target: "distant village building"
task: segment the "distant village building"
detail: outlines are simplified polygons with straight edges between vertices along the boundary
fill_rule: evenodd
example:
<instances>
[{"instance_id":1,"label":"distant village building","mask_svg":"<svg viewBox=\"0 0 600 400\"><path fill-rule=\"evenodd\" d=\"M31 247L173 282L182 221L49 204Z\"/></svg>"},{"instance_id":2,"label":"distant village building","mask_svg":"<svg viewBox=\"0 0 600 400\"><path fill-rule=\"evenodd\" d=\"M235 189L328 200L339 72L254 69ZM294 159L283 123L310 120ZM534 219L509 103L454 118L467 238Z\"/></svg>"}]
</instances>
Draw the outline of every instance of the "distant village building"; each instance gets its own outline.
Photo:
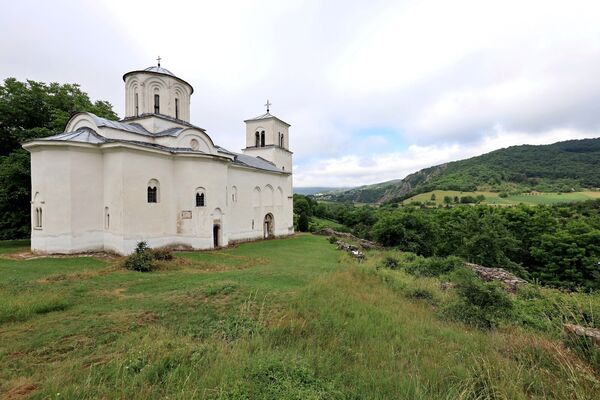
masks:
<instances>
[{"instance_id":1,"label":"distant village building","mask_svg":"<svg viewBox=\"0 0 600 400\"><path fill-rule=\"evenodd\" d=\"M117 122L104 119L90 113L78 113L71 118L62 134L30 141L22 146L31 153L32 217L31 249L38 252L67 253L90 251L110 251L122 254L131 253L138 242L144 240L152 247L181 245L197 249L205 249L226 246L233 242L293 234L292 201L292 154L289 150L289 124L271 114L267 100L267 113L246 121L246 147L239 154L215 145L205 130L190 123L190 98L193 92L192 85L160 66L160 59L158 65L124 74L126 102L125 118Z\"/></svg>"}]
</instances>

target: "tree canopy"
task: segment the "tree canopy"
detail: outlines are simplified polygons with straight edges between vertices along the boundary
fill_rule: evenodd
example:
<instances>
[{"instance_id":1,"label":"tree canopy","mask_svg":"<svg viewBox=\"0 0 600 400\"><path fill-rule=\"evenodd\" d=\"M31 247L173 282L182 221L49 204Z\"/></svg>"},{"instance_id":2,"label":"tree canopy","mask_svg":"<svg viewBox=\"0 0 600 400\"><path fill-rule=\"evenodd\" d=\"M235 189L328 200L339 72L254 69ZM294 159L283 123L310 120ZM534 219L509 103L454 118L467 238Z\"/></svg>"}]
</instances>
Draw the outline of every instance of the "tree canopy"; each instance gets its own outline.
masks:
<instances>
[{"instance_id":1,"label":"tree canopy","mask_svg":"<svg viewBox=\"0 0 600 400\"><path fill-rule=\"evenodd\" d=\"M90 112L101 117L113 120L119 119L109 102L100 100L92 102L87 94L76 84L43 83L29 80L22 82L14 78L7 78L0 86L0 239L9 239L25 237L30 233L30 163L29 154L21 148L21 143L35 138L46 137L61 132L72 115L78 112Z\"/></svg>"}]
</instances>

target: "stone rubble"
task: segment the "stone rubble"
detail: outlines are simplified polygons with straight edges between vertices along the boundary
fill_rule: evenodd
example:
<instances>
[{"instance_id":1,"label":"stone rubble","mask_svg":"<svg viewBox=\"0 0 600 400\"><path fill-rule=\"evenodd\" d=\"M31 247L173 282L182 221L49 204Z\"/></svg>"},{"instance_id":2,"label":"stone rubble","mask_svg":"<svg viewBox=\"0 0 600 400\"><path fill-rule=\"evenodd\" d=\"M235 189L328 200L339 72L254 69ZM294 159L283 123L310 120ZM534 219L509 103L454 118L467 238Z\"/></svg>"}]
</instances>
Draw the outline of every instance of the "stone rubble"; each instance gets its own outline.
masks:
<instances>
[{"instance_id":1,"label":"stone rubble","mask_svg":"<svg viewBox=\"0 0 600 400\"><path fill-rule=\"evenodd\" d=\"M374 242L356 237L356 236L350 233L336 231L330 228L325 228L313 233L319 235L328 236L332 236L351 239L357 242L363 250L367 250L378 249L382 247Z\"/></svg>"},{"instance_id":2,"label":"stone rubble","mask_svg":"<svg viewBox=\"0 0 600 400\"><path fill-rule=\"evenodd\" d=\"M337 249L342 250L347 252L360 261L364 260L365 256L363 252L359 250L359 248L351 244L345 242L339 241L336 242Z\"/></svg>"},{"instance_id":3,"label":"stone rubble","mask_svg":"<svg viewBox=\"0 0 600 400\"><path fill-rule=\"evenodd\" d=\"M468 268L474 271L482 280L487 281L494 281L494 280L502 282L506 287L508 291L513 293L517 291L519 285L527 283L526 281L507 271L501 268L491 268L471 263L465 263L464 265Z\"/></svg>"},{"instance_id":4,"label":"stone rubble","mask_svg":"<svg viewBox=\"0 0 600 400\"><path fill-rule=\"evenodd\" d=\"M588 339L596 346L600 347L600 329L595 328L591 328L578 325L570 324L564 324L563 328L564 330L564 334L568 337L576 336L580 337L584 337Z\"/></svg>"}]
</instances>

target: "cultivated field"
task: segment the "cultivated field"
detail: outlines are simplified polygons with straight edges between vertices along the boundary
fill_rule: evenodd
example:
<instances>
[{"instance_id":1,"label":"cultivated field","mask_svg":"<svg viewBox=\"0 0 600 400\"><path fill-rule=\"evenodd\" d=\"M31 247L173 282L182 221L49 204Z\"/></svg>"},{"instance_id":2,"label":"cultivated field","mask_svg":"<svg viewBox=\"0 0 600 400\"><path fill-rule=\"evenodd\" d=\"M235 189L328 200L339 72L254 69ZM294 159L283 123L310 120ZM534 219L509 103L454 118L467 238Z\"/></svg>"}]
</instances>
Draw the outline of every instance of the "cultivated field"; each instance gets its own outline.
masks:
<instances>
[{"instance_id":1,"label":"cultivated field","mask_svg":"<svg viewBox=\"0 0 600 400\"><path fill-rule=\"evenodd\" d=\"M178 253L176 259L150 274L122 270L119 259L84 257L22 259L24 241L0 244L0 397L19 398L238 399L424 399L526 398L584 399L600 398L600 385L596 374L554 338L511 327L483 331L440 319L432 304L450 297L433 278L417 278L398 271L378 270L385 253L369 253L366 263L358 264L321 237L304 234L287 239L250 243L222 251ZM433 296L429 300L415 294L427 292Z\"/></svg>"},{"instance_id":2,"label":"cultivated field","mask_svg":"<svg viewBox=\"0 0 600 400\"><path fill-rule=\"evenodd\" d=\"M484 204L507 205L527 204L532 205L544 204L547 205L561 203L591 200L600 198L600 191L590 191L567 193L547 193L529 194L513 195L503 198L499 197L499 193L486 191L468 192L452 191L437 190L416 195L402 202L405 204L416 201L423 202L431 201L432 194L435 194L435 200L436 204L444 204L444 197L449 196L454 199L454 197L473 196L484 195L485 199Z\"/></svg>"}]
</instances>

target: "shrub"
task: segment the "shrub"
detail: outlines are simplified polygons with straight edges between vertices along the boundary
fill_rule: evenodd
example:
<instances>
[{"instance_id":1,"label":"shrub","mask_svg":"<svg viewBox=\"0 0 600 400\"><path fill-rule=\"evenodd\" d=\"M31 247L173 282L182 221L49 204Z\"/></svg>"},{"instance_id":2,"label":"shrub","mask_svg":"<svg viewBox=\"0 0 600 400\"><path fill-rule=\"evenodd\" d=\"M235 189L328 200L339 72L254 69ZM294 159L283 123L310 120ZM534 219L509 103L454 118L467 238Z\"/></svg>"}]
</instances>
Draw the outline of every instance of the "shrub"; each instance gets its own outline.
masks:
<instances>
[{"instance_id":1,"label":"shrub","mask_svg":"<svg viewBox=\"0 0 600 400\"><path fill-rule=\"evenodd\" d=\"M450 256L445 258L435 257L417 259L412 263L406 266L406 271L412 275L432 277L449 273L463 266L464 264L460 258L454 256Z\"/></svg>"},{"instance_id":2,"label":"shrub","mask_svg":"<svg viewBox=\"0 0 600 400\"><path fill-rule=\"evenodd\" d=\"M465 269L458 269L453 273L452 280L457 285L456 288L459 299L448 306L445 311L446 316L479 328L490 329L498 326L500 322L512 315L513 304L511 299L498 282L482 282L472 271Z\"/></svg>"},{"instance_id":3,"label":"shrub","mask_svg":"<svg viewBox=\"0 0 600 400\"><path fill-rule=\"evenodd\" d=\"M500 198L506 198L510 195L506 192L500 192L499 195Z\"/></svg>"},{"instance_id":4,"label":"shrub","mask_svg":"<svg viewBox=\"0 0 600 400\"><path fill-rule=\"evenodd\" d=\"M169 261L173 259L173 254L171 250L166 248L160 248L156 249L152 249L151 251L154 259L158 261Z\"/></svg>"},{"instance_id":5,"label":"shrub","mask_svg":"<svg viewBox=\"0 0 600 400\"><path fill-rule=\"evenodd\" d=\"M576 337L570 337L566 338L564 342L566 346L570 348L583 359L587 361L595 371L600 373L600 348L595 345L589 338L585 337L578 336Z\"/></svg>"},{"instance_id":6,"label":"shrub","mask_svg":"<svg viewBox=\"0 0 600 400\"><path fill-rule=\"evenodd\" d=\"M394 270L399 268L400 265L399 260L391 256L387 256L383 261L382 266L385 268Z\"/></svg>"},{"instance_id":7,"label":"shrub","mask_svg":"<svg viewBox=\"0 0 600 400\"><path fill-rule=\"evenodd\" d=\"M126 269L142 272L148 272L152 271L153 267L153 263L154 257L153 252L148 246L146 242L142 241L137 244L137 245L134 253L129 256L125 261L124 265Z\"/></svg>"},{"instance_id":8,"label":"shrub","mask_svg":"<svg viewBox=\"0 0 600 400\"><path fill-rule=\"evenodd\" d=\"M336 236L330 236L328 239L329 243L334 244L336 243L338 239L337 238Z\"/></svg>"},{"instance_id":9,"label":"shrub","mask_svg":"<svg viewBox=\"0 0 600 400\"><path fill-rule=\"evenodd\" d=\"M462 196L460 199L460 203L463 204L472 204L477 202L477 199L474 197L469 195L467 196Z\"/></svg>"},{"instance_id":10,"label":"shrub","mask_svg":"<svg viewBox=\"0 0 600 400\"><path fill-rule=\"evenodd\" d=\"M428 302L433 304L436 303L434 294L429 290L424 288L416 288L408 291L406 295L408 298L420 300L424 300Z\"/></svg>"}]
</instances>

